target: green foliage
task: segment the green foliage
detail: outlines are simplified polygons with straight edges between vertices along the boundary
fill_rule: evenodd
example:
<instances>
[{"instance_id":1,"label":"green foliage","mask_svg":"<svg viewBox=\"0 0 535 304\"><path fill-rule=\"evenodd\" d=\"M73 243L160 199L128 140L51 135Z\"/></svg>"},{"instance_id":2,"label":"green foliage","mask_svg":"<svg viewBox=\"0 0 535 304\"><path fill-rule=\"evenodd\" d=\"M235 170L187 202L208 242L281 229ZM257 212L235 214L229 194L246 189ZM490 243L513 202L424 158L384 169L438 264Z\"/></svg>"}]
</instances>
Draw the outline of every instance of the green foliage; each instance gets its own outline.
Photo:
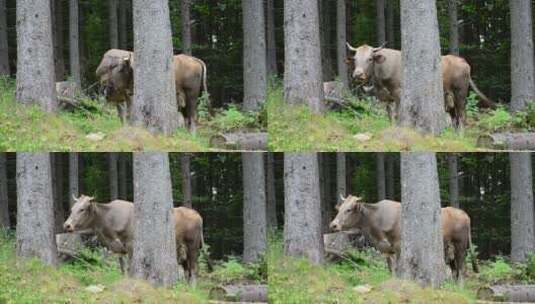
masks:
<instances>
[{"instance_id":1,"label":"green foliage","mask_svg":"<svg viewBox=\"0 0 535 304\"><path fill-rule=\"evenodd\" d=\"M257 122L258 122L258 113L245 113L241 111L234 105L230 105L228 109L224 110L218 115L210 122L211 126L219 130L226 132L230 132L238 130L251 129L258 128Z\"/></svg>"},{"instance_id":2,"label":"green foliage","mask_svg":"<svg viewBox=\"0 0 535 304\"><path fill-rule=\"evenodd\" d=\"M521 273L513 267L502 257L497 257L494 261L483 267L481 271L480 278L485 282L492 284L514 281L516 277Z\"/></svg>"},{"instance_id":3,"label":"green foliage","mask_svg":"<svg viewBox=\"0 0 535 304\"><path fill-rule=\"evenodd\" d=\"M488 114L482 116L478 124L481 129L486 130L490 132L496 132L508 129L513 126L513 117L504 107L500 107L492 111Z\"/></svg>"},{"instance_id":4,"label":"green foliage","mask_svg":"<svg viewBox=\"0 0 535 304\"><path fill-rule=\"evenodd\" d=\"M245 265L241 263L237 257L231 257L220 265L216 266L213 273L210 274L211 277L218 281L220 281L228 284L243 281L259 281L266 280L266 276L265 267L266 262L264 261L255 264Z\"/></svg>"}]
</instances>

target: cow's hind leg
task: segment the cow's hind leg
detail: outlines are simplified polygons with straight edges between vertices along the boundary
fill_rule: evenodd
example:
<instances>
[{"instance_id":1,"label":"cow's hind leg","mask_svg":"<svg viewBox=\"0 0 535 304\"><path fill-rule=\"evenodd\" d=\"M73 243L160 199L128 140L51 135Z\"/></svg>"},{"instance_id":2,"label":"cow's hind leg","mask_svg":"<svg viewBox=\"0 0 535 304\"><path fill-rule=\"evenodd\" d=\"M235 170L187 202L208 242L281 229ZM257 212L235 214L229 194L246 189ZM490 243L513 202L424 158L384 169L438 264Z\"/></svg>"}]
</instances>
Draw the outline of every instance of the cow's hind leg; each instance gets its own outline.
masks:
<instances>
[{"instance_id":1,"label":"cow's hind leg","mask_svg":"<svg viewBox=\"0 0 535 304\"><path fill-rule=\"evenodd\" d=\"M188 128L191 133L195 133L196 131L197 115L197 100L200 92L193 90L186 92L186 103L187 101L186 110L188 119L187 120Z\"/></svg>"}]
</instances>

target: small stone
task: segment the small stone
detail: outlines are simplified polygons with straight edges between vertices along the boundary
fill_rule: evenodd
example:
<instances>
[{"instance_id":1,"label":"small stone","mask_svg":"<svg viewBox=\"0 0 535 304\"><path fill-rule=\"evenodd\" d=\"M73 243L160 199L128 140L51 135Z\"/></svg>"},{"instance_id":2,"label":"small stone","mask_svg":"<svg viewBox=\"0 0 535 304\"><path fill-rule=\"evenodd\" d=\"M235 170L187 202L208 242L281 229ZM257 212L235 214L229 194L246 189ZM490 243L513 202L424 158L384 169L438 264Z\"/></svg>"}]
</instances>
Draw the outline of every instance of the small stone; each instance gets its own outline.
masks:
<instances>
[{"instance_id":1,"label":"small stone","mask_svg":"<svg viewBox=\"0 0 535 304\"><path fill-rule=\"evenodd\" d=\"M100 132L96 133L91 133L86 136L87 139L93 141L100 141L104 139L105 135L104 133Z\"/></svg>"},{"instance_id":2,"label":"small stone","mask_svg":"<svg viewBox=\"0 0 535 304\"><path fill-rule=\"evenodd\" d=\"M364 142L368 141L372 139L373 135L369 133L360 133L355 135L354 134L353 138L359 141Z\"/></svg>"},{"instance_id":3,"label":"small stone","mask_svg":"<svg viewBox=\"0 0 535 304\"><path fill-rule=\"evenodd\" d=\"M359 285L353 288L354 291L360 294L365 294L371 292L371 291L373 287L367 284L363 285Z\"/></svg>"},{"instance_id":4,"label":"small stone","mask_svg":"<svg viewBox=\"0 0 535 304\"><path fill-rule=\"evenodd\" d=\"M85 290L91 293L95 293L93 294L99 293L105 290L105 286L99 284L97 285L91 285L85 288Z\"/></svg>"}]
</instances>

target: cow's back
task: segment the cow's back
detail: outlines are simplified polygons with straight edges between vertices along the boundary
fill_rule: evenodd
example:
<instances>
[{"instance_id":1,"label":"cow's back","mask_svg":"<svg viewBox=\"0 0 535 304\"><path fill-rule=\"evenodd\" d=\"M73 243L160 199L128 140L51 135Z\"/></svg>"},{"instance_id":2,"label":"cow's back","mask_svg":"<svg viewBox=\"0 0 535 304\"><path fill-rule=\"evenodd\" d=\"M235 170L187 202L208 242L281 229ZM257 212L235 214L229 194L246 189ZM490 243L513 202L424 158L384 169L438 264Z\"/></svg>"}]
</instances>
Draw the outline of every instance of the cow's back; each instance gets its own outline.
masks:
<instances>
[{"instance_id":1,"label":"cow's back","mask_svg":"<svg viewBox=\"0 0 535 304\"><path fill-rule=\"evenodd\" d=\"M383 200L375 204L376 208L374 215L371 220L372 220L375 226L383 231L391 231L398 228L400 223L401 209L401 205L399 202L388 200Z\"/></svg>"},{"instance_id":2,"label":"cow's back","mask_svg":"<svg viewBox=\"0 0 535 304\"><path fill-rule=\"evenodd\" d=\"M468 87L471 70L470 65L462 58L457 56L451 55L447 55L442 57L443 82L445 91L450 91L462 87Z\"/></svg>"},{"instance_id":3,"label":"cow's back","mask_svg":"<svg viewBox=\"0 0 535 304\"><path fill-rule=\"evenodd\" d=\"M194 57L182 54L174 56L173 61L175 76L175 83L177 87L177 91L179 88L197 90L201 90L202 81L203 73L203 66L200 60Z\"/></svg>"},{"instance_id":4,"label":"cow's back","mask_svg":"<svg viewBox=\"0 0 535 304\"><path fill-rule=\"evenodd\" d=\"M179 207L173 209L174 218L175 222L175 230L177 241L198 245L200 247L203 241L202 238L202 218L197 211L186 207Z\"/></svg>"},{"instance_id":5,"label":"cow's back","mask_svg":"<svg viewBox=\"0 0 535 304\"><path fill-rule=\"evenodd\" d=\"M134 204L130 202L122 200L114 200L106 205L108 211L105 215L103 219L105 226L110 228L119 233L124 234L131 238L133 237Z\"/></svg>"},{"instance_id":6,"label":"cow's back","mask_svg":"<svg viewBox=\"0 0 535 304\"><path fill-rule=\"evenodd\" d=\"M443 236L445 241L452 241L456 242L467 243L469 238L470 230L470 219L468 215L462 210L455 208L451 207L441 208L441 214L442 228Z\"/></svg>"}]
</instances>

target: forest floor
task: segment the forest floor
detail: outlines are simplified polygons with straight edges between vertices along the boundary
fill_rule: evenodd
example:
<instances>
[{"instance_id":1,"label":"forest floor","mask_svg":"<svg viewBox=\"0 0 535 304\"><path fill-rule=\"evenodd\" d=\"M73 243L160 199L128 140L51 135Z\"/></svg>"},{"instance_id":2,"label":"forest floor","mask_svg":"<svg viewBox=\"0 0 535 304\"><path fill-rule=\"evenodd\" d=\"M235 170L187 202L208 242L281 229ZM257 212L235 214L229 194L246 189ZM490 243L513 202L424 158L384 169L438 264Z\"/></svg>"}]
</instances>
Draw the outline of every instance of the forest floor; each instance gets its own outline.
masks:
<instances>
[{"instance_id":1,"label":"forest floor","mask_svg":"<svg viewBox=\"0 0 535 304\"><path fill-rule=\"evenodd\" d=\"M219 110L212 116L208 115L208 110L201 107L199 111L199 127L196 134L192 135L184 129L177 130L172 136L153 135L142 128L122 125L117 115L116 109L99 101L88 98L82 99L82 106L70 111L61 111L56 114L45 113L36 106L25 106L18 104L15 100L15 83L13 79L0 77L0 150L5 151L115 151L135 151L148 150L192 152L201 151L217 151L218 149L209 146L209 140L213 135L241 130L253 130L266 129L261 124L261 114L256 115L244 113L235 107Z\"/></svg>"},{"instance_id":2,"label":"forest floor","mask_svg":"<svg viewBox=\"0 0 535 304\"><path fill-rule=\"evenodd\" d=\"M477 146L477 141L480 135L498 132L513 131L533 131L535 127L535 106L531 107L525 112L512 115L502 106L495 110L483 112L477 108L477 99L475 94L470 95L467 100L467 124L462 131L456 131L452 128L448 128L439 136L424 135L414 130L393 126L390 122L385 110L371 98L360 100L353 96L348 96L344 98L347 107L341 110L330 111L322 115L314 114L305 106L290 106L284 102L282 84L271 87L268 98L269 146L271 151L363 151L367 152L382 151L424 151L461 152L490 151Z\"/></svg>"},{"instance_id":3,"label":"forest floor","mask_svg":"<svg viewBox=\"0 0 535 304\"><path fill-rule=\"evenodd\" d=\"M88 250L80 260L61 264L57 267L46 266L36 259L23 260L15 256L15 241L13 235L0 230L0 303L176 303L208 303L211 299L210 291L215 287L221 285L247 283L266 283L265 263L256 265L243 266L236 258L230 258L225 262L218 263L210 273L206 269L206 264L201 262L198 280L195 288L184 283L180 283L172 288L156 288L145 282L125 277L120 272L116 258L105 257L101 252Z\"/></svg>"},{"instance_id":4,"label":"forest floor","mask_svg":"<svg viewBox=\"0 0 535 304\"><path fill-rule=\"evenodd\" d=\"M284 256L282 241L271 239L268 256L269 303L406 303L475 303L477 299L477 292L479 288L487 285L513 283L519 284L534 282L535 256L531 256L529 264L522 264L512 265L504 258L498 257L490 261L480 261L480 273L473 273L470 268L465 275L464 284L461 286L450 280L439 289L423 288L414 283L393 278L386 267L384 259L374 250L350 252L352 258L341 262L328 262L323 265L314 265L307 260ZM472 265L467 262L467 268Z\"/></svg>"}]
</instances>

